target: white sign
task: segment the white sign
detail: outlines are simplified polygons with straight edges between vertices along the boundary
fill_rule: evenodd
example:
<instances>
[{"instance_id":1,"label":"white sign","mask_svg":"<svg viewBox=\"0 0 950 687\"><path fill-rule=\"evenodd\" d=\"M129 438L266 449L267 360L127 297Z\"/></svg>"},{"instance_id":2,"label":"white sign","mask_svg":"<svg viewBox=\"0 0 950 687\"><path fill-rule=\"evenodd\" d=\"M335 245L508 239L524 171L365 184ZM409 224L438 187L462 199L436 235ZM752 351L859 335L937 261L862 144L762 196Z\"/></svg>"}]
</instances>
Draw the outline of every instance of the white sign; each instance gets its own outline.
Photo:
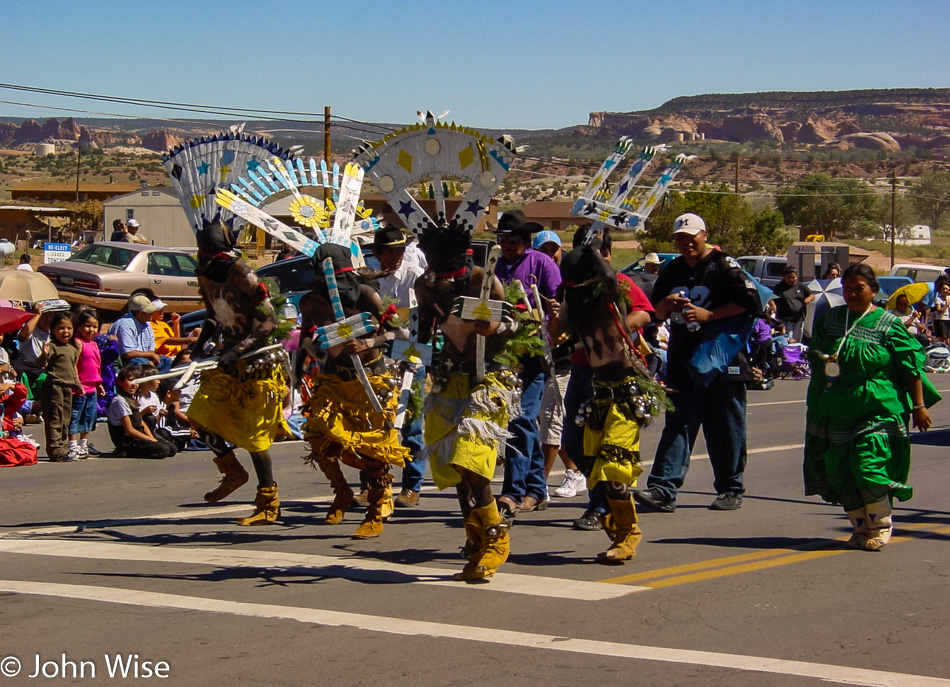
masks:
<instances>
[{"instance_id":1,"label":"white sign","mask_svg":"<svg viewBox=\"0 0 950 687\"><path fill-rule=\"evenodd\" d=\"M48 264L67 260L71 254L70 245L65 243L56 243L44 242L44 264Z\"/></svg>"}]
</instances>

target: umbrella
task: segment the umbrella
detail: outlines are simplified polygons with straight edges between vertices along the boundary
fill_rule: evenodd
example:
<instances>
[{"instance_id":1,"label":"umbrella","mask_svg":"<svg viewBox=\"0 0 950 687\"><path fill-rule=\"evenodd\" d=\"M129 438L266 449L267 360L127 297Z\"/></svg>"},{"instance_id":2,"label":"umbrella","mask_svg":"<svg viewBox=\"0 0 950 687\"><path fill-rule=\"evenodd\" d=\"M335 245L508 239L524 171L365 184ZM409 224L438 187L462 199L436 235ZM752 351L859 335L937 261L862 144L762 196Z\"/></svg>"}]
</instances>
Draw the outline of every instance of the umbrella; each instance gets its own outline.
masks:
<instances>
[{"instance_id":1,"label":"umbrella","mask_svg":"<svg viewBox=\"0 0 950 687\"><path fill-rule=\"evenodd\" d=\"M814 326L821 314L833 307L846 304L841 292L843 288L840 278L829 280L813 280L806 285L816 298L807 306L804 328L805 335L810 337Z\"/></svg>"},{"instance_id":2,"label":"umbrella","mask_svg":"<svg viewBox=\"0 0 950 687\"><path fill-rule=\"evenodd\" d=\"M59 293L49 278L42 274L23 270L5 270L0 273L0 299L33 303L40 300L59 299Z\"/></svg>"},{"instance_id":3,"label":"umbrella","mask_svg":"<svg viewBox=\"0 0 950 687\"><path fill-rule=\"evenodd\" d=\"M24 323L33 318L34 314L17 308L9 307L0 307L0 335L20 329Z\"/></svg>"},{"instance_id":4,"label":"umbrella","mask_svg":"<svg viewBox=\"0 0 950 687\"><path fill-rule=\"evenodd\" d=\"M907 297L910 305L913 305L923 300L927 300L933 291L933 285L927 282L915 282L901 287L894 291L887 300L887 308L892 309L896 307L897 298L902 295Z\"/></svg>"}]
</instances>

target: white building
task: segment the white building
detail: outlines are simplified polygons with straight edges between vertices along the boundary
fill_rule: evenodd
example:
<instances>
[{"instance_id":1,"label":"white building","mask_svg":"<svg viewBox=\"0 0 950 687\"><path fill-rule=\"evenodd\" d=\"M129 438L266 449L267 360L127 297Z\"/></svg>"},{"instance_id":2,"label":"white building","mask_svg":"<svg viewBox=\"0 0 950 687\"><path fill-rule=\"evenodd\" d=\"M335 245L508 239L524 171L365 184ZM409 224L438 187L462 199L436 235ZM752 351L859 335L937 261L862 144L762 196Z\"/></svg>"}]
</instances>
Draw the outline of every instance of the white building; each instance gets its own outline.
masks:
<instances>
[{"instance_id":1,"label":"white building","mask_svg":"<svg viewBox=\"0 0 950 687\"><path fill-rule=\"evenodd\" d=\"M178 196L171 186L149 186L143 183L142 187L137 191L112 198L103 202L104 210L105 241L111 236L114 219L122 219L124 222L134 218L141 224L139 231L153 244L162 246L196 248L196 240L188 220L180 204Z\"/></svg>"},{"instance_id":2,"label":"white building","mask_svg":"<svg viewBox=\"0 0 950 687\"><path fill-rule=\"evenodd\" d=\"M902 227L897 227L897 234L896 243L903 245L928 245L932 242L931 228L927 225L918 224L908 228ZM883 237L885 241L890 241L890 227L884 227Z\"/></svg>"}]
</instances>

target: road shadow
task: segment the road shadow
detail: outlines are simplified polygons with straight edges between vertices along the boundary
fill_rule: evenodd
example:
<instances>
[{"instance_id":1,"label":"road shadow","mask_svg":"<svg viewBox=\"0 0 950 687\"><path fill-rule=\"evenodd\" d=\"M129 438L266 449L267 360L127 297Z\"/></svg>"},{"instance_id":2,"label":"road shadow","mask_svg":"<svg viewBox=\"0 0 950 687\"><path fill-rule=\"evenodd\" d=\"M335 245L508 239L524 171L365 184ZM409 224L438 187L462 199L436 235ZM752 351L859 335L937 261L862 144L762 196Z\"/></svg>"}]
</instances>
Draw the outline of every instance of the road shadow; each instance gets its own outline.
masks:
<instances>
[{"instance_id":1,"label":"road shadow","mask_svg":"<svg viewBox=\"0 0 950 687\"><path fill-rule=\"evenodd\" d=\"M915 432L910 435L910 441L913 445L945 447L950 446L950 428L947 429L933 430L926 432Z\"/></svg>"}]
</instances>

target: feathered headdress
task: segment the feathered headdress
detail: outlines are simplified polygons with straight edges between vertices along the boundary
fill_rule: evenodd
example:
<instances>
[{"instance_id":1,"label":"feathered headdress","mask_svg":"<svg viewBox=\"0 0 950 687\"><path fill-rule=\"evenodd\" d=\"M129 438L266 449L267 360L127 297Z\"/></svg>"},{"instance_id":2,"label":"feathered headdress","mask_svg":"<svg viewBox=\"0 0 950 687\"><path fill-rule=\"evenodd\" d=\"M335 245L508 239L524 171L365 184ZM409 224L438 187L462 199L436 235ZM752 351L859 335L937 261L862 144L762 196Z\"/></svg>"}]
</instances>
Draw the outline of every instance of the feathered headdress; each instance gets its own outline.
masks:
<instances>
[{"instance_id":1,"label":"feathered headdress","mask_svg":"<svg viewBox=\"0 0 950 687\"><path fill-rule=\"evenodd\" d=\"M229 225L233 226L233 215L229 212L222 212L214 200L218 189L225 188L266 165L268 160L276 158L289 160L293 157L291 152L262 137L244 134L242 124L232 126L226 131L210 137L203 137L187 142L168 151L163 155L163 164L179 196L180 202L196 235L202 230L205 221L211 222L219 218Z\"/></svg>"}]
</instances>

